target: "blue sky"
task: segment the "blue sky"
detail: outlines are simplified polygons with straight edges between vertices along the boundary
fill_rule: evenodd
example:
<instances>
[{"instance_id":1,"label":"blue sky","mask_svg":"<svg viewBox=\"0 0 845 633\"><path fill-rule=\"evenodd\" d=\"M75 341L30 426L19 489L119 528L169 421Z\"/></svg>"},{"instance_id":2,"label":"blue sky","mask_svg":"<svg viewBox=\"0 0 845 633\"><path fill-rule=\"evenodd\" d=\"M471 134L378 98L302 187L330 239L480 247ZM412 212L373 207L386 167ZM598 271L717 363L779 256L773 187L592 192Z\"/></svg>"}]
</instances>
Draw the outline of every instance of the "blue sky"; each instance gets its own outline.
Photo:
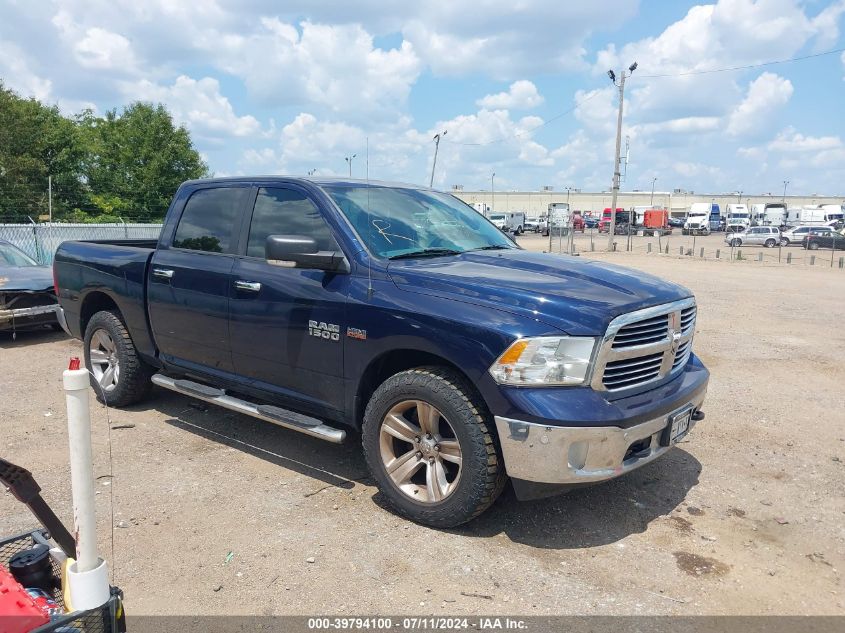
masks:
<instances>
[{"instance_id":1,"label":"blue sky","mask_svg":"<svg viewBox=\"0 0 845 633\"><path fill-rule=\"evenodd\" d=\"M298 0L210 0L198 3L185 0L54 0L50 2L0 0L0 77L7 87L57 105L69 114L90 106L100 112L137 100L163 102L190 132L215 174L304 173L313 169L323 176L348 173L344 157L354 154L353 175L363 177L368 143L370 178L428 183L436 133L447 130L439 149L435 186L486 190L495 171L497 190L577 187L596 190L609 189L613 166L616 93L605 72L639 63L626 88L624 133L631 141L625 189L648 189L654 176L659 190L779 192L787 178L793 193L845 194L845 55L837 53L796 62L729 72L709 71L804 56L844 47L845 0L723 0L711 5L672 1L600 0L587 4L552 0L423 0L419 2Z\"/></svg>"}]
</instances>

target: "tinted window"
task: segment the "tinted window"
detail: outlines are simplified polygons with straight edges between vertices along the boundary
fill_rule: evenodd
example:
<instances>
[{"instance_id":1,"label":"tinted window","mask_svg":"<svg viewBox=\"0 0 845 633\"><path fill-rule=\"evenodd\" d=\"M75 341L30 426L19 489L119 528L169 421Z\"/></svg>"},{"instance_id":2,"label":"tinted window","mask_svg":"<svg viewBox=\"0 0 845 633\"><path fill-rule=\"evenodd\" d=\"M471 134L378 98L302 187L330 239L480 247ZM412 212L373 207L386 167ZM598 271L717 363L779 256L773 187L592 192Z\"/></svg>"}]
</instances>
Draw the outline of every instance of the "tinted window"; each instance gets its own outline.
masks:
<instances>
[{"instance_id":1,"label":"tinted window","mask_svg":"<svg viewBox=\"0 0 845 633\"><path fill-rule=\"evenodd\" d=\"M315 204L302 193L293 190L273 188L261 188L258 192L251 223L247 251L247 256L264 258L266 238L271 235L297 235L315 238L319 250L336 250L337 246L326 223Z\"/></svg>"},{"instance_id":2,"label":"tinted window","mask_svg":"<svg viewBox=\"0 0 845 633\"><path fill-rule=\"evenodd\" d=\"M174 247L208 252L225 253L232 252L233 241L232 237L240 206L249 190L244 187L202 189L191 195L182 214L173 242Z\"/></svg>"}]
</instances>

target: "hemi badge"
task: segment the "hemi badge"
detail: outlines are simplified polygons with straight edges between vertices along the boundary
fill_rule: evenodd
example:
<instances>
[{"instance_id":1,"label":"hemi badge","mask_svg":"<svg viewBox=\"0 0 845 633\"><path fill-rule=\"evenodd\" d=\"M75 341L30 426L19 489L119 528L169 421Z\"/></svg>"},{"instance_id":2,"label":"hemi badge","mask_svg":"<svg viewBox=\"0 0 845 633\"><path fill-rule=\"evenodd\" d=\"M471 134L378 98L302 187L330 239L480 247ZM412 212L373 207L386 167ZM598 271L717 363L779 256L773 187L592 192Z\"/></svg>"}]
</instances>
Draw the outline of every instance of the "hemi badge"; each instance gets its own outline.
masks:
<instances>
[{"instance_id":1,"label":"hemi badge","mask_svg":"<svg viewBox=\"0 0 845 633\"><path fill-rule=\"evenodd\" d=\"M360 340L367 340L367 334L366 330L358 329L359 328L347 327L347 337Z\"/></svg>"}]
</instances>

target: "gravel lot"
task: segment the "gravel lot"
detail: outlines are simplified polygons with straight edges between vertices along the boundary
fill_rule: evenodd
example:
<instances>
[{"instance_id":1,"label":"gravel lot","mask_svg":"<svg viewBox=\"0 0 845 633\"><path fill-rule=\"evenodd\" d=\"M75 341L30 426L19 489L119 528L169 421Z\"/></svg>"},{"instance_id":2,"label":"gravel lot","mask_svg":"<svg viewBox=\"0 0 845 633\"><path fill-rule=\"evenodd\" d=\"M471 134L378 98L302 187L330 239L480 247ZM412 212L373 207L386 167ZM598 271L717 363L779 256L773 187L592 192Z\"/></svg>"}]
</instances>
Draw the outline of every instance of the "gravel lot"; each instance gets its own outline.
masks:
<instances>
[{"instance_id":1,"label":"gravel lot","mask_svg":"<svg viewBox=\"0 0 845 633\"><path fill-rule=\"evenodd\" d=\"M356 441L336 446L160 390L146 405L108 413L98 405L93 409L101 543L132 614L740 614L845 614L842 575L845 566L845 418L843 414L845 271L819 266L705 260L662 255L645 255L644 238L635 252L591 255L669 278L695 290L700 308L695 348L713 373L703 421L675 451L624 478L545 501L518 503L509 489L488 513L460 530L436 531L405 522L386 510L368 475ZM79 343L52 332L0 337L0 404L3 424L2 455L33 470L49 503L70 524L69 479L61 373L70 355L82 355ZM0 494L0 535L33 527L34 519L8 494ZM520 239L529 248L541 250L548 241L534 236ZM109 478L109 435L115 476Z\"/></svg>"}]
</instances>

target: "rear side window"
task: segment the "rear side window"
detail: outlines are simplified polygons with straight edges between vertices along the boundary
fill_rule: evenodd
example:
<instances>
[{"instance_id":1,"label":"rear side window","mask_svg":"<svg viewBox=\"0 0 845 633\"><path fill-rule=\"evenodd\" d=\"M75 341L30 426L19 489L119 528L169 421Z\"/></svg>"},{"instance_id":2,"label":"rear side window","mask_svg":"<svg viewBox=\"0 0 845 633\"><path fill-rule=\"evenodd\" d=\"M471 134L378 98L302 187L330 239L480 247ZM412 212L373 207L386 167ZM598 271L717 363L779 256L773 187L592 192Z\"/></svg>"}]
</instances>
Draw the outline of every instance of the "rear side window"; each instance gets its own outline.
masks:
<instances>
[{"instance_id":1,"label":"rear side window","mask_svg":"<svg viewBox=\"0 0 845 633\"><path fill-rule=\"evenodd\" d=\"M337 246L328 226L314 203L304 194L295 190L278 188L261 188L258 192L251 222L246 256L264 258L267 237L271 235L297 235L315 238L319 250L336 250Z\"/></svg>"},{"instance_id":2,"label":"rear side window","mask_svg":"<svg viewBox=\"0 0 845 633\"><path fill-rule=\"evenodd\" d=\"M217 253L229 253L233 252L235 226L239 211L249 189L245 187L223 187L198 190L192 194L186 204L174 237L173 246L179 248Z\"/></svg>"}]
</instances>

